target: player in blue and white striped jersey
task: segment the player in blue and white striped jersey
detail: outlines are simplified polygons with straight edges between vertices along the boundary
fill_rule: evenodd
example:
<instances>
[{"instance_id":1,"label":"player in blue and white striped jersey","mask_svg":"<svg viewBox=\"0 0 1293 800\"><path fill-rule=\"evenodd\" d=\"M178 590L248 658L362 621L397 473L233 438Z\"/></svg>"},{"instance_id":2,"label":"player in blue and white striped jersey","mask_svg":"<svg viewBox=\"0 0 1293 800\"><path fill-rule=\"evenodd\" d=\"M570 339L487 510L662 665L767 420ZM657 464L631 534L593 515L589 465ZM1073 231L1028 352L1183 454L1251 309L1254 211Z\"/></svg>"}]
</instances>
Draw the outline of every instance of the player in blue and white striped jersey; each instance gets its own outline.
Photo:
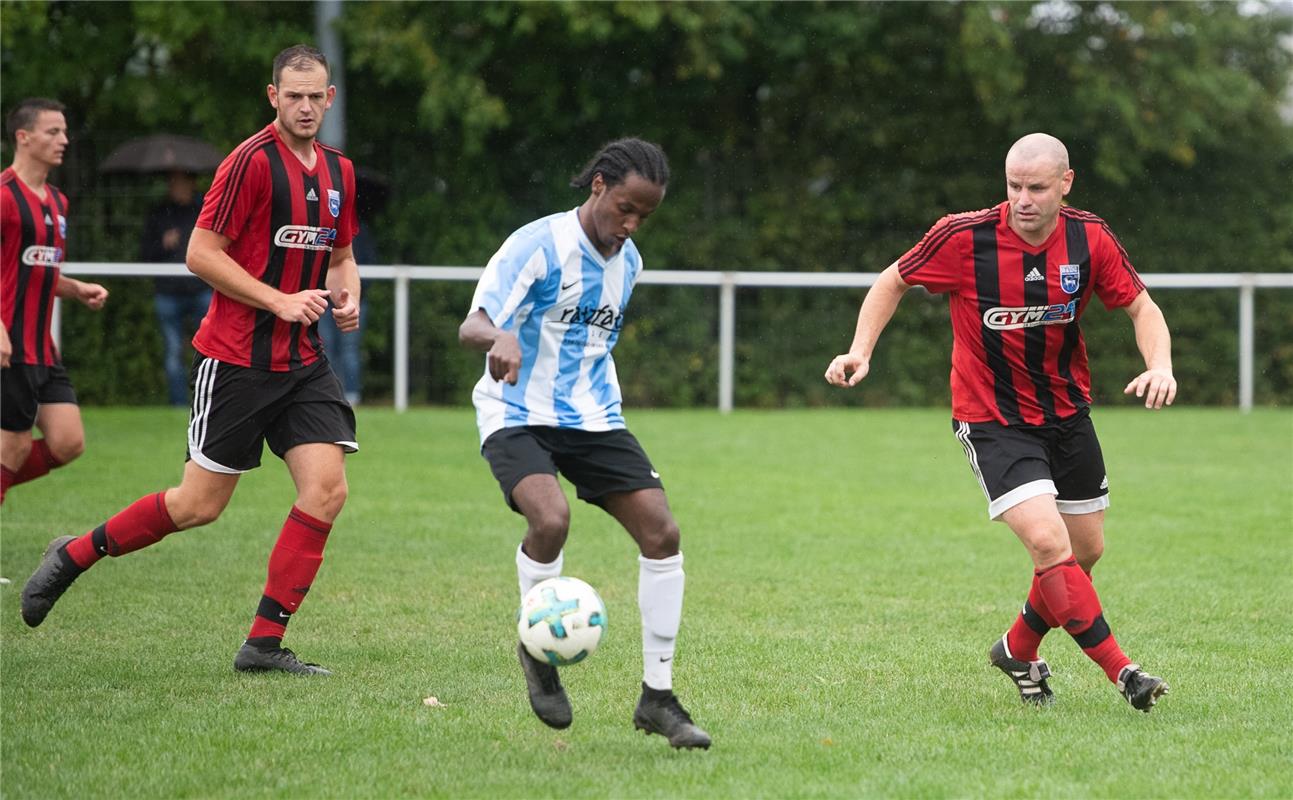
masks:
<instances>
[{"instance_id":1,"label":"player in blue and white striped jersey","mask_svg":"<svg viewBox=\"0 0 1293 800\"><path fill-rule=\"evenodd\" d=\"M579 208L534 221L512 235L490 261L473 297L472 308L482 310L498 328L516 336L521 352L516 383L497 381L487 371L473 391L482 442L501 427L532 425L602 431L626 427L620 408L621 396L611 351L620 333L625 309L643 263L634 243L628 239L608 257L603 257L580 226Z\"/></svg>"},{"instance_id":2,"label":"player in blue and white striped jersey","mask_svg":"<svg viewBox=\"0 0 1293 800\"><path fill-rule=\"evenodd\" d=\"M665 736L674 747L708 748L711 737L695 725L672 691L672 667L685 587L679 529L670 511L659 475L634 436L626 429L612 351L624 323L627 304L644 264L631 236L663 200L670 172L660 147L631 137L606 144L570 184L589 189L589 197L578 208L534 221L509 236L485 269L458 335L465 346L487 354L485 372L473 392L483 451L510 507L526 517L528 528L516 557L521 596L539 581L561 575L563 547L569 531L570 509L556 476L561 473L576 487L579 498L603 508L625 527L639 545L639 603L642 620L644 672L642 694L633 718L636 728ZM542 721L556 729L570 726L573 712L555 667L538 661L518 645L533 710Z\"/></svg>"}]
</instances>

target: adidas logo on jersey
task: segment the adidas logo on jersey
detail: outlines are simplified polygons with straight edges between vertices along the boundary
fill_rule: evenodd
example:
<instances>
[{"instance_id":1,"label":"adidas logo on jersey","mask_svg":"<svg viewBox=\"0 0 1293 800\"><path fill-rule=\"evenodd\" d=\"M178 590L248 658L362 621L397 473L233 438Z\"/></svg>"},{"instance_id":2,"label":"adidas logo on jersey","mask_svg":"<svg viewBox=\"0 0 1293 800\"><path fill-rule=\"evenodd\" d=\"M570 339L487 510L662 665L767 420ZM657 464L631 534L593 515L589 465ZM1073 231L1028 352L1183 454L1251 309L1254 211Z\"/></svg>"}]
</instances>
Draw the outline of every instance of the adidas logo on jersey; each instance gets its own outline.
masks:
<instances>
[{"instance_id":1,"label":"adidas logo on jersey","mask_svg":"<svg viewBox=\"0 0 1293 800\"><path fill-rule=\"evenodd\" d=\"M307 193L306 198L309 201L318 201L318 196L314 189L311 187Z\"/></svg>"},{"instance_id":2,"label":"adidas logo on jersey","mask_svg":"<svg viewBox=\"0 0 1293 800\"><path fill-rule=\"evenodd\" d=\"M1026 275L1025 280L1026 282L1039 281L1044 280L1044 277L1040 271L1035 267Z\"/></svg>"},{"instance_id":3,"label":"adidas logo on jersey","mask_svg":"<svg viewBox=\"0 0 1293 800\"><path fill-rule=\"evenodd\" d=\"M44 216L44 224L49 225L53 224L52 219L47 212Z\"/></svg>"}]
</instances>

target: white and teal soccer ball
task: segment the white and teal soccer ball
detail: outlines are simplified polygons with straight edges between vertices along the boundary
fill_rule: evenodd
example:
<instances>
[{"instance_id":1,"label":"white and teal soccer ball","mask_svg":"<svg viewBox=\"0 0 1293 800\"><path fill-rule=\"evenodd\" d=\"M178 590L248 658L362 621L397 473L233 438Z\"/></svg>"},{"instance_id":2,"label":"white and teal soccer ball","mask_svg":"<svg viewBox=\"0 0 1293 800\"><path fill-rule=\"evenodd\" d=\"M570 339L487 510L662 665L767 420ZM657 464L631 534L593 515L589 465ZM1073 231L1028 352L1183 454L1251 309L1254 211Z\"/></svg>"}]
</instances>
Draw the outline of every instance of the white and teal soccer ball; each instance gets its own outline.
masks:
<instances>
[{"instance_id":1,"label":"white and teal soccer ball","mask_svg":"<svg viewBox=\"0 0 1293 800\"><path fill-rule=\"evenodd\" d=\"M606 631L607 617L604 604L597 592L587 583L576 578L562 576L541 581L525 594L519 611L518 632L522 644L535 659L556 666L564 666L580 662L597 649Z\"/></svg>"}]
</instances>

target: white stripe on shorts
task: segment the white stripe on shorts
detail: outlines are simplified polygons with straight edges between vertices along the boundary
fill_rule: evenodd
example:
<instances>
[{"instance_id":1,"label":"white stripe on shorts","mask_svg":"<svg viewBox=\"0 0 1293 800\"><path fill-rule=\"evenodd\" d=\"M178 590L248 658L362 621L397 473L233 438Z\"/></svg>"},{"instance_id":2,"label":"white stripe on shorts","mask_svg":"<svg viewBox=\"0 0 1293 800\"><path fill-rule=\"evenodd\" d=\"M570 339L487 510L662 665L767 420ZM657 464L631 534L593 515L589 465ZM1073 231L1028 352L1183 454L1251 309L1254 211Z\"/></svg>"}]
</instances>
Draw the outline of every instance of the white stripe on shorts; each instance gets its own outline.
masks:
<instances>
[{"instance_id":1,"label":"white stripe on shorts","mask_svg":"<svg viewBox=\"0 0 1293 800\"><path fill-rule=\"evenodd\" d=\"M212 398L216 377L218 361L211 358L205 358L199 366L197 376L194 382L194 399L188 433L188 446L190 458L199 466L209 471L224 474L240 474L245 471L227 467L212 460L202 453L202 448L205 442L212 405Z\"/></svg>"},{"instance_id":2,"label":"white stripe on shorts","mask_svg":"<svg viewBox=\"0 0 1293 800\"><path fill-rule=\"evenodd\" d=\"M211 396L214 384L217 361L206 357L199 365L194 383L194 396L188 432L188 442L190 451L200 451L205 439L211 404Z\"/></svg>"},{"instance_id":3,"label":"white stripe on shorts","mask_svg":"<svg viewBox=\"0 0 1293 800\"><path fill-rule=\"evenodd\" d=\"M977 461L977 454L970 440L970 428L968 423L957 420L956 437L962 444L972 469L986 498L991 502L992 498L987 488Z\"/></svg>"}]
</instances>

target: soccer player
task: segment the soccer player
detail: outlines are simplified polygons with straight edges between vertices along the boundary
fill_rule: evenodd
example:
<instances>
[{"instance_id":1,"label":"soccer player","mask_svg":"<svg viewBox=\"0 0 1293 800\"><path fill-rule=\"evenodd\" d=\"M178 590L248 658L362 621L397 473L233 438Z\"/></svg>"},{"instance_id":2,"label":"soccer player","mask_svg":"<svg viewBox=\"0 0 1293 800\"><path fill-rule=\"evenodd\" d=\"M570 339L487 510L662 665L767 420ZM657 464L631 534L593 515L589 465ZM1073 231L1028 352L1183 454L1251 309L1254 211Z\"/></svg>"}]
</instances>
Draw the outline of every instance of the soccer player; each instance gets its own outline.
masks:
<instances>
[{"instance_id":1,"label":"soccer player","mask_svg":"<svg viewBox=\"0 0 1293 800\"><path fill-rule=\"evenodd\" d=\"M824 376L831 384L851 388L868 375L874 345L907 289L916 284L934 293L949 293L953 335L952 373L953 429L988 500L989 518L1005 522L1028 550L1035 567L1030 593L1011 629L990 648L990 661L1012 679L1025 703L1050 703L1049 667L1037 654L1042 637L1052 628L1064 627L1135 709L1148 712L1169 686L1130 661L1112 635L1089 575L1104 547L1103 522L1109 490L1101 450L1089 414L1090 394L1087 355L1078 320L1096 295L1107 308L1123 308L1130 318L1146 368L1125 387L1153 410L1173 403L1177 387L1172 373L1169 328L1114 234L1099 216L1062 205L1075 179L1064 144L1050 135L1034 132L1012 145L1005 159L1006 201L992 208L944 217L908 252L882 272L862 304L851 349L831 362Z\"/></svg>"},{"instance_id":2,"label":"soccer player","mask_svg":"<svg viewBox=\"0 0 1293 800\"><path fill-rule=\"evenodd\" d=\"M63 104L51 99L32 98L21 101L7 116L8 129L15 142L14 163L0 174L0 310L0 504L11 487L38 478L78 457L84 451L84 431L75 392L50 333L54 297L77 300L95 311L105 304L109 293L102 285L74 280L60 274L66 246L68 203L61 190L46 181L51 170L60 165L69 142ZM33 439L33 427L39 427L44 437Z\"/></svg>"},{"instance_id":3,"label":"soccer player","mask_svg":"<svg viewBox=\"0 0 1293 800\"><path fill-rule=\"evenodd\" d=\"M281 643L287 626L315 579L332 525L347 497L343 455L357 450L354 415L320 346L314 325L333 300L333 315L343 332L358 327L359 279L350 244L356 231L353 164L340 153L314 140L335 95L324 54L302 44L282 51L275 59L267 98L277 114L273 122L238 146L219 167L189 244L187 266L216 290L196 337L187 461L179 486L142 497L85 535L54 538L23 592L21 606L26 624L37 627L75 579L105 556L119 557L156 543L168 534L213 522L228 504L241 474L259 466L264 441L285 462L298 492L268 562L268 578L248 636L234 659L235 670L328 674L328 670L301 661Z\"/></svg>"},{"instance_id":4,"label":"soccer player","mask_svg":"<svg viewBox=\"0 0 1293 800\"><path fill-rule=\"evenodd\" d=\"M606 144L570 183L590 193L579 207L536 220L513 233L488 263L458 334L463 345L487 354L485 372L473 391L483 452L510 508L526 518L527 532L515 555L521 597L537 582L560 575L571 512L557 478L558 471L574 484L579 498L602 508L622 524L640 548L638 597L641 614L644 668L641 696L632 720L638 729L665 736L674 748L708 748L711 737L695 725L672 691L672 669L685 589L679 530L667 503L661 479L622 416L620 390L611 353L622 328L631 293L644 264L631 237L663 200L669 176L668 162L659 146L631 137ZM520 644L517 649L534 712L546 725L563 729L572 723L572 709L555 667L535 660Z\"/></svg>"}]
</instances>

